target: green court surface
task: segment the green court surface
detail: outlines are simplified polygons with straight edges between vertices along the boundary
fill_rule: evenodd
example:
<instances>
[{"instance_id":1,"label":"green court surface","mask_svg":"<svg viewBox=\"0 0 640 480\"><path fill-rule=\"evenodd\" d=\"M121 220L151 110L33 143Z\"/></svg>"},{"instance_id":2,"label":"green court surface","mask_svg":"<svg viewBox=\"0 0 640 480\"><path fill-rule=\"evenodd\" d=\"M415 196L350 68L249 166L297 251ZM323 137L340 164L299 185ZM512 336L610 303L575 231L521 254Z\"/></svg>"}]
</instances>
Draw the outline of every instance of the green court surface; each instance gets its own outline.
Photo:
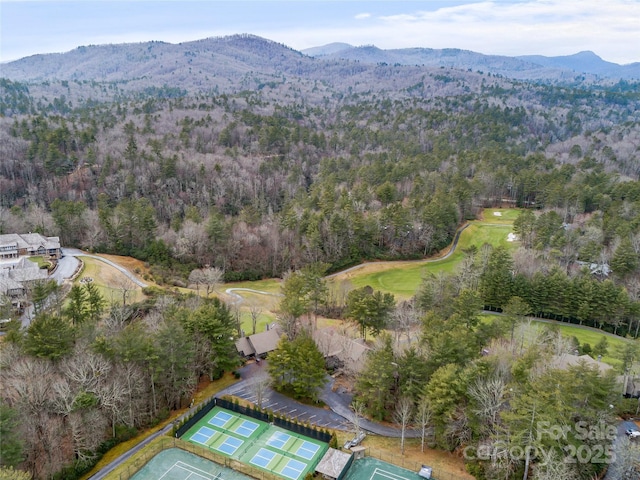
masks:
<instances>
[{"instance_id":1,"label":"green court surface","mask_svg":"<svg viewBox=\"0 0 640 480\"><path fill-rule=\"evenodd\" d=\"M372 457L364 457L353 462L346 474L343 480L425 480L417 473L377 459Z\"/></svg>"},{"instance_id":2,"label":"green court surface","mask_svg":"<svg viewBox=\"0 0 640 480\"><path fill-rule=\"evenodd\" d=\"M216 406L183 435L182 439L205 447L258 469L276 474L289 480L298 480L313 471L328 449L328 444L266 423Z\"/></svg>"},{"instance_id":3,"label":"green court surface","mask_svg":"<svg viewBox=\"0 0 640 480\"><path fill-rule=\"evenodd\" d=\"M153 457L144 467L131 477L132 480L242 480L252 480L251 478L233 470L222 466L198 456L184 451L177 448L173 448L162 451Z\"/></svg>"}]
</instances>

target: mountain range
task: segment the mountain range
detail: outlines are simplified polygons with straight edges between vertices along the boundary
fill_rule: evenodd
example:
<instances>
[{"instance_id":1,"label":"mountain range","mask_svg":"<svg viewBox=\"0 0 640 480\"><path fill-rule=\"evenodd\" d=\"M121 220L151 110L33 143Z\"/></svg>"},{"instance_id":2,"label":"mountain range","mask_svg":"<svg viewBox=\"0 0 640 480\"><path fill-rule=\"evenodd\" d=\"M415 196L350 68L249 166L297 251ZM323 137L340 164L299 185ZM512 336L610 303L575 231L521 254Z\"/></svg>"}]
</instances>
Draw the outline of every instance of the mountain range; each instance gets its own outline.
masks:
<instances>
[{"instance_id":1,"label":"mountain range","mask_svg":"<svg viewBox=\"0 0 640 480\"><path fill-rule=\"evenodd\" d=\"M0 76L13 81L41 82L52 80L114 82L132 82L136 84L165 84L188 89L207 89L213 82L220 91L242 88L250 88L274 81L285 82L288 75L311 81L332 82L338 77L350 87L393 71L398 84L388 86L406 88L429 71L443 68L484 73L507 78L564 83L610 81L640 79L640 63L620 65L605 61L591 52L581 52L574 55L553 57L535 56L512 57L480 54L469 50L416 48L383 50L374 46L353 46L343 43L335 43L299 51L254 35L243 34L174 44L159 42L83 46L62 54L39 54L2 64Z\"/></svg>"},{"instance_id":2,"label":"mountain range","mask_svg":"<svg viewBox=\"0 0 640 480\"><path fill-rule=\"evenodd\" d=\"M583 51L573 55L548 57L540 55L532 55L511 57L507 56L487 55L471 51L451 48L443 49L417 48L392 49L386 50L370 45L357 47L344 43L332 43L322 46L301 50L304 54L318 58L333 59L339 58L353 60L365 63L433 66L480 70L513 78L533 80L566 78L567 74L588 74L615 79L640 79L640 62L624 65L608 62L604 60L591 51Z\"/></svg>"}]
</instances>

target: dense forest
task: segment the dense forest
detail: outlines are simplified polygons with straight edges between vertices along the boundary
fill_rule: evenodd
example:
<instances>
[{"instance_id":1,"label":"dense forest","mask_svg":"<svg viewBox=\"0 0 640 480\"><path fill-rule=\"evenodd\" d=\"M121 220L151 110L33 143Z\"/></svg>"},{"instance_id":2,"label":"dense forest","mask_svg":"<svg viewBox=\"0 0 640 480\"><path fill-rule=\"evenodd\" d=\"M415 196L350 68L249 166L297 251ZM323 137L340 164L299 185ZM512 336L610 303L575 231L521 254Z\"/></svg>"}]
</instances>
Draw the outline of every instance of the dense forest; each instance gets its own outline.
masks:
<instances>
[{"instance_id":1,"label":"dense forest","mask_svg":"<svg viewBox=\"0 0 640 480\"><path fill-rule=\"evenodd\" d=\"M528 314L589 325L637 338L640 328L640 84L625 81L570 79L563 83L515 81L490 72L312 59L275 43L243 35L224 40L235 56L225 62L197 42L170 56L161 44L81 48L67 55L99 55L103 71L70 70L28 78L18 75L0 80L0 233L33 232L59 236L63 246L136 257L148 263L156 283L185 287L194 268L220 268L226 281L284 276L288 282L322 264L322 275L371 259L422 259L450 244L457 229L487 206L523 207L514 227L522 246L512 255L500 248L469 251L460 271L426 280L410 304L398 304L378 292L358 291L337 304L318 297L314 312L358 321L363 301L380 310L377 324L362 316L362 331L380 339L355 385L361 413L389 421L393 406L409 403L434 430L429 444L447 449L521 441L536 404L548 423L614 421L605 407L615 402L613 380L585 367L559 374L543 365L551 356L576 349L550 330L523 348L523 317ZM2 427L20 441L8 464L24 464L36 478L49 478L74 459L81 470L109 438L124 438L129 430L155 423L191 395L201 374L213 378L235 367L233 344L219 341L241 333L228 309L222 302L156 295L135 310L105 305L78 287L65 305L41 313L27 331L13 332L2 346ZM469 469L479 478L521 478L526 464L498 458L491 462L470 462ZM536 478L589 478L602 466L588 463L558 471L541 465ZM384 331L410 328L422 332L414 350L398 351ZM313 309L284 303L281 320L290 324ZM476 318L483 308L505 312L504 319L487 326ZM117 67L119 61L140 62L140 69L126 79ZM573 437L566 444L551 438L537 446L563 449L581 439ZM623 359L627 367L639 359L632 347ZM31 59L51 68L56 58ZM291 342L300 333L288 330Z\"/></svg>"}]
</instances>

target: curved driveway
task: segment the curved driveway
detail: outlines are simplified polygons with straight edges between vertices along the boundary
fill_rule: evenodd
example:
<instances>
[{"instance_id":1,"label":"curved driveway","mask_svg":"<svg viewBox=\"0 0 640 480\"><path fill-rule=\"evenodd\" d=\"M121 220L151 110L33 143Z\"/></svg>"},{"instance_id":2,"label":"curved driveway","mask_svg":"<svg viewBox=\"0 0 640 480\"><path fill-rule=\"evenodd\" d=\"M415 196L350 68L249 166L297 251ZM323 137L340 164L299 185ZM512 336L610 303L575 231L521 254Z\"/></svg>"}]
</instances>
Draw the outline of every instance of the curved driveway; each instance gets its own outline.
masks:
<instances>
[{"instance_id":1,"label":"curved driveway","mask_svg":"<svg viewBox=\"0 0 640 480\"><path fill-rule=\"evenodd\" d=\"M72 249L66 248L62 250L65 256L76 257L80 257L82 256L95 259L107 264L115 268L122 273L129 279L138 286L145 289L148 285L140 280L127 269L108 259L95 255L88 254L82 251L77 249Z\"/></svg>"}]
</instances>

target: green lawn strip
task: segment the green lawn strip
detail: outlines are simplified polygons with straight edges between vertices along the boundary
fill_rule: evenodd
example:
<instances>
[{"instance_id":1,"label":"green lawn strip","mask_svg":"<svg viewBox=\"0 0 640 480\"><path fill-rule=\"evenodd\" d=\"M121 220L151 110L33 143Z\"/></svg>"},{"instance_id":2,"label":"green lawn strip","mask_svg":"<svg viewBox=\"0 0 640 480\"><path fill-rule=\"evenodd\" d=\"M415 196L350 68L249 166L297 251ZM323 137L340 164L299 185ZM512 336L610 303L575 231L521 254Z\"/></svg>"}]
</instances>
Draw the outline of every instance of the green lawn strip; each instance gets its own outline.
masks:
<instances>
[{"instance_id":1,"label":"green lawn strip","mask_svg":"<svg viewBox=\"0 0 640 480\"><path fill-rule=\"evenodd\" d=\"M518 218L523 209L509 208L488 208L483 210L483 221L490 223L497 223L512 224L514 220ZM499 213L501 215L495 215L495 213Z\"/></svg>"},{"instance_id":2,"label":"green lawn strip","mask_svg":"<svg viewBox=\"0 0 640 480\"><path fill-rule=\"evenodd\" d=\"M122 302L123 289L106 285L101 280L100 270L106 266L105 262L89 257L84 256L80 258L83 264L81 273L76 277L73 283L74 285L83 286L81 279L86 277L91 278L94 284L104 299L109 305L114 304L118 304ZM126 282L122 285L126 285L129 290L127 296L127 303L141 301L144 297L141 288L136 285L131 281L129 285ZM114 268L111 265L107 268Z\"/></svg>"},{"instance_id":3,"label":"green lawn strip","mask_svg":"<svg viewBox=\"0 0 640 480\"><path fill-rule=\"evenodd\" d=\"M264 291L272 293L279 293L280 291L281 281L278 279L264 279L266 280L250 281L240 282L226 283L219 288L220 292L230 288L246 288L260 291ZM237 293L243 294L243 292L239 292Z\"/></svg>"},{"instance_id":4,"label":"green lawn strip","mask_svg":"<svg viewBox=\"0 0 640 480\"><path fill-rule=\"evenodd\" d=\"M608 345L607 354L602 357L602 361L618 369L622 366L622 361L618 358L621 354L626 343L630 341L621 337L612 337L594 330L577 328L577 326L564 324L553 324L558 326L563 335L570 338L576 337L582 346L586 342L593 348L603 337L607 339Z\"/></svg>"},{"instance_id":5,"label":"green lawn strip","mask_svg":"<svg viewBox=\"0 0 640 480\"><path fill-rule=\"evenodd\" d=\"M30 261L37 264L41 269L45 268L49 268L50 264L51 266L51 261L45 260L43 256L30 256L32 257L27 257Z\"/></svg>"},{"instance_id":6,"label":"green lawn strip","mask_svg":"<svg viewBox=\"0 0 640 480\"><path fill-rule=\"evenodd\" d=\"M275 315L265 311L259 315L256 325L256 333L264 332L266 329L266 325L274 323L276 319ZM240 316L241 328L245 334L245 335L249 335L253 334L253 328L251 316L250 312L247 310L241 310Z\"/></svg>"},{"instance_id":7,"label":"green lawn strip","mask_svg":"<svg viewBox=\"0 0 640 480\"><path fill-rule=\"evenodd\" d=\"M369 285L375 289L394 294L400 299L405 299L414 295L425 274L434 273L443 271L449 273L453 272L465 255L464 251L472 247L480 248L487 243L495 246L502 245L510 249L515 248L516 242L507 242L507 236L512 230L512 226L481 222L473 222L462 233L456 250L453 254L446 258L439 260L428 260L407 264L401 267L387 269L359 275L356 271L350 281L357 288Z\"/></svg>"}]
</instances>

